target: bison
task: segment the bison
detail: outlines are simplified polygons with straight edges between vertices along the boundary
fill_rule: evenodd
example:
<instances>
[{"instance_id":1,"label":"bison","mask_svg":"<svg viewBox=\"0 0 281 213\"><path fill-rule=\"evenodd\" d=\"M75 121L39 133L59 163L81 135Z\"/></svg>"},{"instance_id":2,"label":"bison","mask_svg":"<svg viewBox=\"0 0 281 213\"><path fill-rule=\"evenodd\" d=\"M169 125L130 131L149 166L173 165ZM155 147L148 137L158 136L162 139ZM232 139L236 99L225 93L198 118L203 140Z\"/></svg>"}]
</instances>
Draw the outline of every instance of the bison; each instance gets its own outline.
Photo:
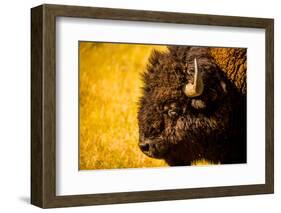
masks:
<instances>
[{"instance_id":1,"label":"bison","mask_svg":"<svg viewBox=\"0 0 281 213\"><path fill-rule=\"evenodd\" d=\"M142 95L139 101L138 119L139 131L139 147L143 153L152 158L164 159L171 166L176 166L191 165L192 162L201 159L205 159L214 163L229 164L246 162L246 94L241 92L232 80L227 77L227 74L221 70L210 52L210 48L198 47L176 46L169 46L167 52L153 51L150 57L146 72L142 75L144 84L142 91Z\"/></svg>"}]
</instances>

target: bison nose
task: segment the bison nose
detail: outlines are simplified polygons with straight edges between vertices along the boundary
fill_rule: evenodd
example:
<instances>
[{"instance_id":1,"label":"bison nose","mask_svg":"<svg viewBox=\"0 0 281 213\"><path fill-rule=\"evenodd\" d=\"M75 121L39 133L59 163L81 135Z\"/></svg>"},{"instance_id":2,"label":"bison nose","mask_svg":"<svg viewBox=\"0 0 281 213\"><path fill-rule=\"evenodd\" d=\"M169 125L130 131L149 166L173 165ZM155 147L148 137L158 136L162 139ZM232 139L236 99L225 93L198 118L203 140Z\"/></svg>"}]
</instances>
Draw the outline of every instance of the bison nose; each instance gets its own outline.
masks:
<instances>
[{"instance_id":1,"label":"bison nose","mask_svg":"<svg viewBox=\"0 0 281 213\"><path fill-rule=\"evenodd\" d=\"M146 141L142 142L140 142L139 145L140 149L144 152L148 152L150 147L149 143Z\"/></svg>"}]
</instances>

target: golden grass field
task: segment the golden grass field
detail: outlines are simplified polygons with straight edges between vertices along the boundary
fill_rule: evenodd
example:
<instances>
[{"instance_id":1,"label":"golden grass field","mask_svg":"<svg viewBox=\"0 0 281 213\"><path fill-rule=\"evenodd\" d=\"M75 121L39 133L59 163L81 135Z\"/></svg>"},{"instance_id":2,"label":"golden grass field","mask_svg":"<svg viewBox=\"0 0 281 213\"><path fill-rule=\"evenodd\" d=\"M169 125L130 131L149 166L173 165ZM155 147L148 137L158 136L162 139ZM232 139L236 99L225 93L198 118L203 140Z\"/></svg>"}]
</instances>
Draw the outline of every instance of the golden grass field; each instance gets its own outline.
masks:
<instances>
[{"instance_id":1,"label":"golden grass field","mask_svg":"<svg viewBox=\"0 0 281 213\"><path fill-rule=\"evenodd\" d=\"M89 42L80 42L80 170L100 169L154 167L166 166L165 161L150 158L143 154L138 147L137 102L140 96L142 83L140 74L144 71L150 54L153 49L165 51L166 46L121 44L97 43Z\"/></svg>"},{"instance_id":2,"label":"golden grass field","mask_svg":"<svg viewBox=\"0 0 281 213\"><path fill-rule=\"evenodd\" d=\"M146 45L120 44L85 42L80 42L79 46L80 60L80 154L80 161L79 170L126 168L160 167L167 166L166 161L150 158L141 152L138 146L138 132L137 111L138 107L137 103L141 94L141 88L142 84L141 77L141 73L145 71L151 51L155 49L162 51L167 51L166 46ZM203 159L192 163L198 165L204 165L209 163Z\"/></svg>"}]
</instances>

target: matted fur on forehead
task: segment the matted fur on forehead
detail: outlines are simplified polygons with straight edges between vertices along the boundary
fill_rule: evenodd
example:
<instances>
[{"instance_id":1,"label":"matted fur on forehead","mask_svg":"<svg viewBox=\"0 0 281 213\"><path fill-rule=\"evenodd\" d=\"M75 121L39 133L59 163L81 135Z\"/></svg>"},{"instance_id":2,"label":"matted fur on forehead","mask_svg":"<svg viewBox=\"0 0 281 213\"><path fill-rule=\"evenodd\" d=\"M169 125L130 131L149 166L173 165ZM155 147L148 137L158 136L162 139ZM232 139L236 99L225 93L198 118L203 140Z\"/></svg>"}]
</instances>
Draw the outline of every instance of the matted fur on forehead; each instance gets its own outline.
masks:
<instances>
[{"instance_id":1,"label":"matted fur on forehead","mask_svg":"<svg viewBox=\"0 0 281 213\"><path fill-rule=\"evenodd\" d=\"M149 63L147 67L147 71L142 76L145 83L143 90L144 96L148 96L153 97L152 99L157 102L162 102L171 99L187 99L183 92L183 87L186 83L188 77L192 74L194 67L194 60L195 56L198 60L198 66L207 68L211 73L216 67L213 59L209 53L209 48L190 47L178 46L170 46L168 52L153 51L149 60Z\"/></svg>"}]
</instances>

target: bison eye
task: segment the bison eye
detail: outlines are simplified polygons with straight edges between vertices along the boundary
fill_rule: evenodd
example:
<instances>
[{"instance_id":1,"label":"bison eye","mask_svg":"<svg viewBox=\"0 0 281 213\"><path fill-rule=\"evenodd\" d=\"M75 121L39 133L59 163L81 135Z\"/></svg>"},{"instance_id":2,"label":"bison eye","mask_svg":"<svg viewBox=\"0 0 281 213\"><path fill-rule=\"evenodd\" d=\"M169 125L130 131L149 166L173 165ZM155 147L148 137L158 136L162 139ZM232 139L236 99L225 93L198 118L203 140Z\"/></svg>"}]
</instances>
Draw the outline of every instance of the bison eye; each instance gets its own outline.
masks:
<instances>
[{"instance_id":1,"label":"bison eye","mask_svg":"<svg viewBox=\"0 0 281 213\"><path fill-rule=\"evenodd\" d=\"M176 110L172 109L171 109L167 111L169 112L168 113L169 117L174 117L178 116L178 112Z\"/></svg>"},{"instance_id":2,"label":"bison eye","mask_svg":"<svg viewBox=\"0 0 281 213\"><path fill-rule=\"evenodd\" d=\"M178 116L179 114L179 110L177 104L175 102L171 102L169 103L164 106L164 110L168 115L168 116L173 118Z\"/></svg>"}]
</instances>

